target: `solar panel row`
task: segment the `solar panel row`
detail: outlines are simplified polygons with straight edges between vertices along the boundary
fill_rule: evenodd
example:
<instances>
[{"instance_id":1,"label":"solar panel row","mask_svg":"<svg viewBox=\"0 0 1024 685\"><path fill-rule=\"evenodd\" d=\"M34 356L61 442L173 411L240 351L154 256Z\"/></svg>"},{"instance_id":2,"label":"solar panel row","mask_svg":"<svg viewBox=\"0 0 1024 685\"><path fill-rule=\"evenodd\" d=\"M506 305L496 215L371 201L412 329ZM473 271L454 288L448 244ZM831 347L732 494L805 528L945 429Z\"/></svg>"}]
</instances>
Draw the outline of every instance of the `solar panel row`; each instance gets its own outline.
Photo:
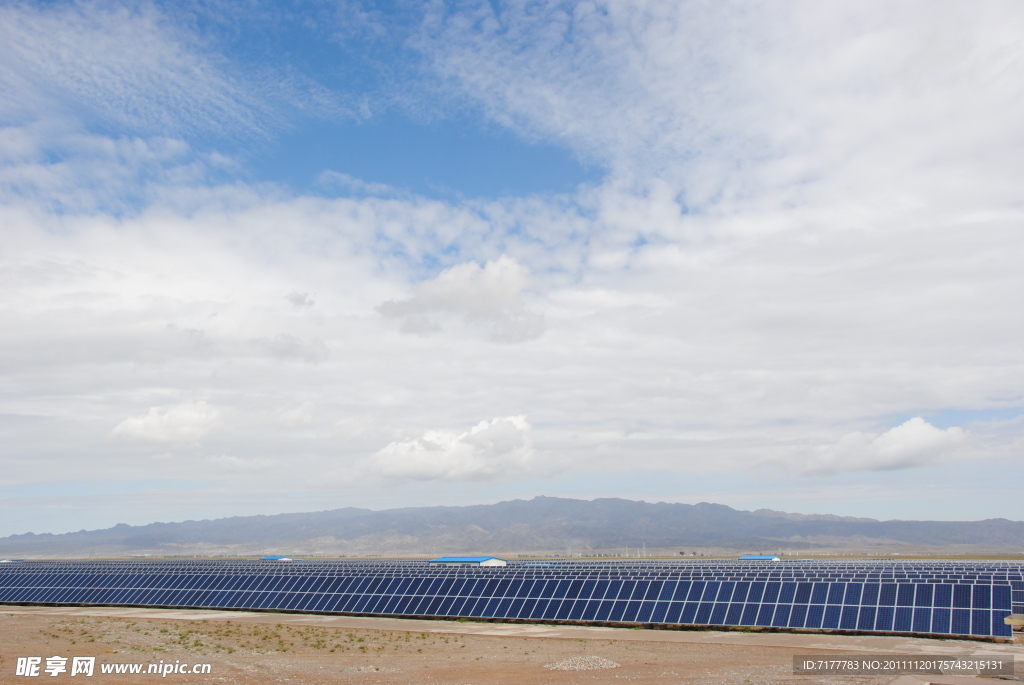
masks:
<instances>
[{"instance_id":1,"label":"solar panel row","mask_svg":"<svg viewBox=\"0 0 1024 685\"><path fill-rule=\"evenodd\" d=\"M720 576L725 575L774 578L801 577L836 580L843 579L904 578L918 579L957 578L988 580L1024 580L1020 565L1009 562L987 562L983 564L964 565L960 562L929 562L916 564L881 562L869 565L862 562L790 562L777 564L722 562L663 561L651 562L559 562L542 563L510 563L519 570L539 570L545 574L573 575L580 570L611 575L696 576ZM7 570L39 570L41 564L52 570L64 568L83 570L89 568L110 570L122 567L137 572L139 568L186 570L199 564L205 569L222 571L239 570L251 571L253 565L266 566L266 562L215 560L183 560L171 561L40 562L7 566ZM344 568L339 568L334 561L302 561L279 568L290 568L289 572L304 573L327 566L335 572L361 572L365 569L381 572L414 568L422 570L423 562L403 560L361 561L344 561ZM429 571L446 572L444 568L428 567Z\"/></svg>"},{"instance_id":2,"label":"solar panel row","mask_svg":"<svg viewBox=\"0 0 1024 685\"><path fill-rule=\"evenodd\" d=\"M519 563L492 569L436 567L413 561L272 563L204 560L175 562L33 562L0 568L0 603L96 604L306 611L387 615L715 626L754 626L799 629L825 629L1009 637L1011 628L1003 623L1019 593L1024 593L1024 581L1002 580L1022 574L1020 566L944 564L856 565L787 562L787 569L736 563L693 564L684 562L614 563L560 563L541 567ZM896 578L895 582L866 581L872 576ZM864 575L854 581L829 578Z\"/></svg>"}]
</instances>

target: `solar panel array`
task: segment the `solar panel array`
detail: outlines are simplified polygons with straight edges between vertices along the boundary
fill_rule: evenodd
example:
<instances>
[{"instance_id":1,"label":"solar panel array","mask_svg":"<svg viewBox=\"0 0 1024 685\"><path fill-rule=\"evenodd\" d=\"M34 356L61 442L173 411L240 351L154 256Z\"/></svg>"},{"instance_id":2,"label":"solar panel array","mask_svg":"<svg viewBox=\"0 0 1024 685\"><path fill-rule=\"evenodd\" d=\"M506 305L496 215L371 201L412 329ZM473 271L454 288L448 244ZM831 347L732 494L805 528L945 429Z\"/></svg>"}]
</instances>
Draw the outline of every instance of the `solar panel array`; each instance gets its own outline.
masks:
<instances>
[{"instance_id":1,"label":"solar panel array","mask_svg":"<svg viewBox=\"0 0 1024 685\"><path fill-rule=\"evenodd\" d=\"M683 626L752 627L993 637L1011 637L1011 629L1002 620L1011 613L1024 613L1024 565L1014 562L912 561L664 561L590 562L576 561L512 562L506 567L444 567L411 560L338 561L187 561L26 562L0 565L0 603L178 607L290 611L395 616Z\"/></svg>"}]
</instances>

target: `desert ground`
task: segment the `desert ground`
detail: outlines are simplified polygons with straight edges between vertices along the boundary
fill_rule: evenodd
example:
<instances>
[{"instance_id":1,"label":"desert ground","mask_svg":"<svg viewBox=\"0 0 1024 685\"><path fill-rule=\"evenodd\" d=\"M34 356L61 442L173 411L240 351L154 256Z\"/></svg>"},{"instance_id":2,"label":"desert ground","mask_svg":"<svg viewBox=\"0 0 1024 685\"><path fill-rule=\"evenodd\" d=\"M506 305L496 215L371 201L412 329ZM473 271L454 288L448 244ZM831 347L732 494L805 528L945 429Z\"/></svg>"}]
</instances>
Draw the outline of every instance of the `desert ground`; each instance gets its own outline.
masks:
<instances>
[{"instance_id":1,"label":"desert ground","mask_svg":"<svg viewBox=\"0 0 1024 685\"><path fill-rule=\"evenodd\" d=\"M593 627L503 624L215 611L13 606L0 608L0 683L23 683L35 680L16 675L17 657L46 657L69 657L67 672L53 676L40 672L44 682L61 682L71 677L70 656L96 656L94 675L86 683L142 683L146 682L260 684L271 683L448 684L675 683L838 683L916 685L930 682L954 685L997 681L986 678L917 675L831 676L794 675L793 655L862 654L1024 656L1024 645L892 637L698 631L635 630ZM210 664L209 674L102 674L101 664L162 663Z\"/></svg>"}]
</instances>

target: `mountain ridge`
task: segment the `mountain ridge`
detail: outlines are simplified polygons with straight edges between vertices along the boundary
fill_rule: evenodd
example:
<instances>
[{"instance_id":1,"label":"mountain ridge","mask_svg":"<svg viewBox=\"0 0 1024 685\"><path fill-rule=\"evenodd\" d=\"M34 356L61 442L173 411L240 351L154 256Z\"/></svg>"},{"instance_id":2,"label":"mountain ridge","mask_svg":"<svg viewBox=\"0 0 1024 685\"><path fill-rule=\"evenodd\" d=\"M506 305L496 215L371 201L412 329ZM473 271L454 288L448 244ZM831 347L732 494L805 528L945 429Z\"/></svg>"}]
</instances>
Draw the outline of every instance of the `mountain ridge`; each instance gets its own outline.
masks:
<instances>
[{"instance_id":1,"label":"mountain ridge","mask_svg":"<svg viewBox=\"0 0 1024 685\"><path fill-rule=\"evenodd\" d=\"M979 521L889 521L822 514L797 514L766 509L747 511L707 502L694 504L636 501L617 498L586 500L539 496L529 500L508 500L493 504L401 508L377 510L349 507L320 511L153 523L137 526L120 523L110 528L55 534L26 533L0 538L0 555L29 557L98 556L250 555L273 551L326 555L385 555L513 551L578 553L643 548L671 550L673 554L703 550L790 549L800 551L837 548L878 550L917 547L1014 552L1024 551L1024 522L996 518Z\"/></svg>"}]
</instances>

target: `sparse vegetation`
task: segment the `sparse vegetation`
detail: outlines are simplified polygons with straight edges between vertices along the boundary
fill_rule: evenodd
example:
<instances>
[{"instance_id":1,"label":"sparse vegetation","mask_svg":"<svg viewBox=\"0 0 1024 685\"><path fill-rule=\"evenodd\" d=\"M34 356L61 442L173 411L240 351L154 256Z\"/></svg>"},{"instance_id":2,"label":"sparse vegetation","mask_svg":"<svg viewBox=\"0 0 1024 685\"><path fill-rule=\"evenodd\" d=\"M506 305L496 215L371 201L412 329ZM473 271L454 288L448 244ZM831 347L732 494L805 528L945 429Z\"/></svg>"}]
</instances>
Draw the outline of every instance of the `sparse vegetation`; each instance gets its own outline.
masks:
<instances>
[{"instance_id":1,"label":"sparse vegetation","mask_svg":"<svg viewBox=\"0 0 1024 685\"><path fill-rule=\"evenodd\" d=\"M639 682L680 682L679 674L689 673L709 681L728 683L760 682L781 683L792 681L787 666L765 666L779 661L780 648L698 643L656 641L648 642L632 631L620 631L616 640L579 639L584 633L568 633L559 638L513 637L432 632L359 629L316 624L316 619L291 618L294 623L266 623L243 620L182 620L98 618L58 619L41 615L31 622L8 623L8 631L31 626L25 636L51 654L95 653L113 661L169 661L211 662L226 683L237 682L230 674L232 668L244 668L247 675L243 682L357 682L386 685L411 682L462 683L547 682L545 665L561 671L600 667L605 659L623 665L608 677ZM400 674L393 677L359 679L346 674ZM745 642L773 639L766 633L740 637ZM0 655L0 668L13 669L9 653L5 663ZM336 679L321 678L325 668L333 669ZM861 685L882 685L882 681L863 680ZM77 641L77 652L70 650L71 640ZM96 642L82 649L91 638Z\"/></svg>"}]
</instances>

